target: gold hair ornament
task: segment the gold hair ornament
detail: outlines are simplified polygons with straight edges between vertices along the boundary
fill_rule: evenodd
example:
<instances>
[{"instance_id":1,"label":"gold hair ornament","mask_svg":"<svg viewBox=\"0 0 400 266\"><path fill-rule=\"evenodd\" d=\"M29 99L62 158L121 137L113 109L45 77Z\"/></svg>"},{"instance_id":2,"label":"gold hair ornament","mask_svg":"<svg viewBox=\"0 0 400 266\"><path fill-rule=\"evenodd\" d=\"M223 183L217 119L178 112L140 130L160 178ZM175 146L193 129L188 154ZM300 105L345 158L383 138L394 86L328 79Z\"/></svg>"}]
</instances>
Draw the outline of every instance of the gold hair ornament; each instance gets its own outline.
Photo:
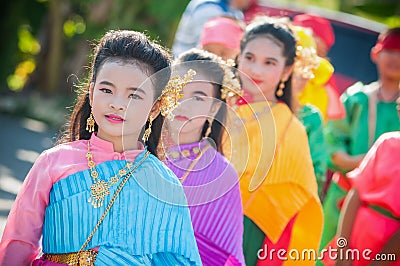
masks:
<instances>
[{"instance_id":1,"label":"gold hair ornament","mask_svg":"<svg viewBox=\"0 0 400 266\"><path fill-rule=\"evenodd\" d=\"M297 45L296 50L296 55L294 67L294 72L299 75L303 77L305 79L309 79L314 78L314 74L313 70L319 67L320 61L315 49L312 47L304 47L300 45Z\"/></svg>"},{"instance_id":2,"label":"gold hair ornament","mask_svg":"<svg viewBox=\"0 0 400 266\"><path fill-rule=\"evenodd\" d=\"M237 97L238 96L242 96L243 94L240 83L235 74L234 74L232 69L235 65L235 64L234 60L230 59L228 59L225 63L225 61L221 59L222 63L221 64L224 70L224 74L221 91L221 98L224 99L233 99Z\"/></svg>"},{"instance_id":3,"label":"gold hair ornament","mask_svg":"<svg viewBox=\"0 0 400 266\"><path fill-rule=\"evenodd\" d=\"M162 115L167 117L171 120L173 119L172 112L179 104L179 99L183 98L182 90L185 85L192 80L196 72L190 68L187 73L183 77L183 78L178 75L171 78L164 89L163 89L162 93L159 98L160 102L160 110Z\"/></svg>"}]
</instances>

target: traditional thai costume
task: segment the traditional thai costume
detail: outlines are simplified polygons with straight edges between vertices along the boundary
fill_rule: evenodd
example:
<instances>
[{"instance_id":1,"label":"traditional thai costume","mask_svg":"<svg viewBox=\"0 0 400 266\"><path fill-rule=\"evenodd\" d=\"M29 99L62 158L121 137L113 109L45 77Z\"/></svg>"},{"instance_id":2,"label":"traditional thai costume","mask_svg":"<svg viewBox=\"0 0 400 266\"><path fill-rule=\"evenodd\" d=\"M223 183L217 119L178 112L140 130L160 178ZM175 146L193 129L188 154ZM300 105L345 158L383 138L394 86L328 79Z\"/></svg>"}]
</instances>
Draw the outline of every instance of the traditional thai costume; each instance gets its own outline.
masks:
<instances>
[{"instance_id":1,"label":"traditional thai costume","mask_svg":"<svg viewBox=\"0 0 400 266\"><path fill-rule=\"evenodd\" d=\"M91 152L96 163L95 169L99 176L99 182L93 183L93 174L88 167L88 140L80 140L60 145L43 152L39 157L29 173L10 212L0 247L0 257L15 258L4 262L14 266L23 257L25 263L31 263L40 251L39 243L41 236L44 256L33 263L36 265L53 265L51 261L63 264L67 253L74 253L79 251L98 222L126 174L132 172L116 198L114 203L84 250L96 253L94 265L174 265L178 264L189 265L201 265L186 199L181 184L173 173L154 156L143 150L129 150L122 153L114 152L112 143L102 140L93 133L90 140ZM103 198L93 191L95 187L99 188L101 184L109 184L108 191L99 189L104 193ZM18 251L6 250L9 245L19 246ZM133 162L126 172L121 172L128 161ZM101 199L105 202L94 207L96 199Z\"/></svg>"},{"instance_id":2,"label":"traditional thai costume","mask_svg":"<svg viewBox=\"0 0 400 266\"><path fill-rule=\"evenodd\" d=\"M226 158L214 149L207 140L202 140L204 141L176 146L169 149L166 164L181 180L188 202L197 243L203 265L245 265L242 246L243 230L243 215L239 184L239 180L236 171Z\"/></svg>"},{"instance_id":3,"label":"traditional thai costume","mask_svg":"<svg viewBox=\"0 0 400 266\"><path fill-rule=\"evenodd\" d=\"M314 261L294 261L289 259L285 262L274 257L271 261L268 255L266 260L258 260L259 250L269 243L268 249L279 247L286 250L293 249L301 250L306 249L317 250L320 240L323 221L322 211L317 191L317 184L313 169L306 133L303 126L284 103L278 103L270 110L269 102L257 102L255 103L242 105L236 110L239 117L235 123L244 122L245 130L231 133L232 139L232 162L239 174L244 213L244 238L243 242L246 265L259 265L275 263L280 266L283 262L288 265L302 263L306 265L312 265Z\"/></svg>"}]
</instances>

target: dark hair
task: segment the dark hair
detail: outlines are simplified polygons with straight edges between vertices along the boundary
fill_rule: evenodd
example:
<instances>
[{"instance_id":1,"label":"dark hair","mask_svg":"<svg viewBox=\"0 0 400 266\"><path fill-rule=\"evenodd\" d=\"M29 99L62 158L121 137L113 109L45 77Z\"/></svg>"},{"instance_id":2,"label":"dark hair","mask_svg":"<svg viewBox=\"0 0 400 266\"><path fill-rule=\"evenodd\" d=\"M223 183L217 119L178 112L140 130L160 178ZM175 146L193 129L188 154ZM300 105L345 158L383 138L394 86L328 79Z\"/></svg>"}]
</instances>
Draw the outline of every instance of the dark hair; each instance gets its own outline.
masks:
<instances>
[{"instance_id":1,"label":"dark hair","mask_svg":"<svg viewBox=\"0 0 400 266\"><path fill-rule=\"evenodd\" d=\"M283 55L286 59L285 66L291 66L294 64L296 55L296 39L295 35L286 22L285 23L282 19L278 19L264 16L260 16L255 18L246 28L245 32L240 45L241 52L243 52L248 43L249 42L259 37L267 37L283 47ZM283 95L280 98L276 93L279 87L279 83L275 91L275 93L278 100L285 102L290 109L292 106L291 102L292 98L292 88L291 81L292 79L290 75L284 85Z\"/></svg>"},{"instance_id":2,"label":"dark hair","mask_svg":"<svg viewBox=\"0 0 400 266\"><path fill-rule=\"evenodd\" d=\"M216 115L211 127L211 132L208 137L212 139L215 142L217 150L223 155L222 142L223 130L223 126L225 123L227 110L226 103L225 99L221 99L221 90L224 76L225 72L222 63L224 62L218 56L212 53L199 49L193 48L181 54L176 60L176 64L187 62L193 62L193 64L183 64L184 67L190 68L208 77L208 81L211 81L214 85L215 90L214 97L222 102L223 102ZM207 120L203 127L201 135L202 139L205 135L210 123Z\"/></svg>"},{"instance_id":3,"label":"dark hair","mask_svg":"<svg viewBox=\"0 0 400 266\"><path fill-rule=\"evenodd\" d=\"M91 112L91 108L89 100L89 91L90 83L95 82L98 73L102 66L107 62L120 62L128 64L134 64L149 76L159 71L163 70L162 75L153 75L152 80L155 90L155 99L157 99L170 78L171 72L170 68L171 62L170 56L163 47L149 40L145 34L139 32L124 30L113 31L113 30L106 33L101 39L99 43L94 49L93 58L90 69L89 78L86 83L81 88L73 110L70 116L70 121L66 125L67 128L58 143L62 143L82 139L90 139L91 134L86 129L86 122ZM156 148L159 141L164 117L158 115L153 121L152 128L152 132L149 139L146 143L150 152L157 156ZM98 130L97 124L95 124L95 131ZM147 122L145 128L149 127Z\"/></svg>"}]
</instances>

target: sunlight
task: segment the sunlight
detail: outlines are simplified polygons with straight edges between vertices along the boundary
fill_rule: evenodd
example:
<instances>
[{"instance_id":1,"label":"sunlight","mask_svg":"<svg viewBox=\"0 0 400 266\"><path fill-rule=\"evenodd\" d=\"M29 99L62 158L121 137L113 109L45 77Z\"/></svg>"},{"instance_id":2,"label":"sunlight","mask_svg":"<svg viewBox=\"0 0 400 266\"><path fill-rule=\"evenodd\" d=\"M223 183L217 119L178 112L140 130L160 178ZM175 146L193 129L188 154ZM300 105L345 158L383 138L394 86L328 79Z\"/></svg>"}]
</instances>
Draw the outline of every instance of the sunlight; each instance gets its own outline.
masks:
<instances>
[{"instance_id":1,"label":"sunlight","mask_svg":"<svg viewBox=\"0 0 400 266\"><path fill-rule=\"evenodd\" d=\"M19 149L16 152L16 156L19 160L28 162L33 164L39 155L39 153L31 150Z\"/></svg>"},{"instance_id":2,"label":"sunlight","mask_svg":"<svg viewBox=\"0 0 400 266\"><path fill-rule=\"evenodd\" d=\"M47 126L46 124L40 121L32 119L26 118L24 118L21 122L23 127L29 130L36 132L42 133L46 131L48 127Z\"/></svg>"},{"instance_id":3,"label":"sunlight","mask_svg":"<svg viewBox=\"0 0 400 266\"><path fill-rule=\"evenodd\" d=\"M2 235L4 231L7 219L7 217L0 216L0 234Z\"/></svg>"},{"instance_id":4,"label":"sunlight","mask_svg":"<svg viewBox=\"0 0 400 266\"><path fill-rule=\"evenodd\" d=\"M14 177L7 175L2 175L0 178L0 189L13 194L17 195L22 185L22 181L21 181Z\"/></svg>"},{"instance_id":5,"label":"sunlight","mask_svg":"<svg viewBox=\"0 0 400 266\"><path fill-rule=\"evenodd\" d=\"M0 211L9 211L11 208L14 202L14 200L6 199L0 199Z\"/></svg>"}]
</instances>

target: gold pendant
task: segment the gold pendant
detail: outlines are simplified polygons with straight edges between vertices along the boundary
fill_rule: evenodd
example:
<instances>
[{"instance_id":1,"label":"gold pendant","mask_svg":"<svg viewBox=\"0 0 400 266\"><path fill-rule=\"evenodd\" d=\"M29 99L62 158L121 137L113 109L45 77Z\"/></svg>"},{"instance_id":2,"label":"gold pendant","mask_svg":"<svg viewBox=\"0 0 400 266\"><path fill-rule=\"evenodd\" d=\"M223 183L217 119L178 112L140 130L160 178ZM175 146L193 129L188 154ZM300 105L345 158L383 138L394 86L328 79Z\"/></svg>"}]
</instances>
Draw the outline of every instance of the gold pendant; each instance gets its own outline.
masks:
<instances>
[{"instance_id":1,"label":"gold pendant","mask_svg":"<svg viewBox=\"0 0 400 266\"><path fill-rule=\"evenodd\" d=\"M104 198L111 193L109 191L110 186L108 183L102 180L92 185L91 186L91 195L88 200L89 203L90 201L94 208L98 208L102 206L104 201Z\"/></svg>"},{"instance_id":2,"label":"gold pendant","mask_svg":"<svg viewBox=\"0 0 400 266\"><path fill-rule=\"evenodd\" d=\"M97 254L92 253L94 252L88 251L90 252L86 252L79 254L79 265L82 266L93 266L94 264L95 259L96 261L96 256Z\"/></svg>"}]
</instances>

